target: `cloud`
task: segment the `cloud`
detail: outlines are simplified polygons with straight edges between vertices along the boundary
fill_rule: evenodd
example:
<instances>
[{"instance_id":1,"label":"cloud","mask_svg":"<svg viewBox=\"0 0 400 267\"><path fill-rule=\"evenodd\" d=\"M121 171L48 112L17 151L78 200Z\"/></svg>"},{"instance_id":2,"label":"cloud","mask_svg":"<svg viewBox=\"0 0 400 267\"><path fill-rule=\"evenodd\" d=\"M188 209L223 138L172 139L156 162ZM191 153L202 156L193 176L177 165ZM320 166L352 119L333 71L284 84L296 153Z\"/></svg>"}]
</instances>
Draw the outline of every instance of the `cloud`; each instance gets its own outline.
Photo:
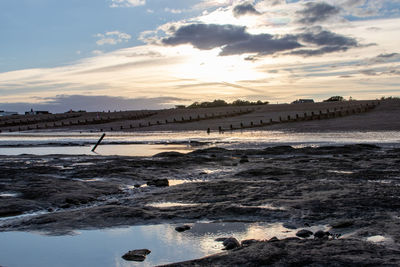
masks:
<instances>
[{"instance_id":1,"label":"cloud","mask_svg":"<svg viewBox=\"0 0 400 267\"><path fill-rule=\"evenodd\" d=\"M388 54L381 54L376 57L381 58L385 58L383 59L390 58L394 58L394 57L398 58L400 55L399 53L392 53Z\"/></svg>"},{"instance_id":2,"label":"cloud","mask_svg":"<svg viewBox=\"0 0 400 267\"><path fill-rule=\"evenodd\" d=\"M182 98L172 97L142 98L135 98L115 97L103 95L58 95L58 96L47 98L40 98L38 103L23 102L11 103L3 103L0 105L0 109L15 111L22 113L32 108L35 110L48 110L51 112L56 113L65 112L71 109L74 110L98 111L109 110L130 110L153 109L160 109L173 107L176 104L187 100Z\"/></svg>"},{"instance_id":3,"label":"cloud","mask_svg":"<svg viewBox=\"0 0 400 267\"><path fill-rule=\"evenodd\" d=\"M164 11L169 13L176 14L180 14L184 12L184 10L178 9L168 8L168 7L164 9Z\"/></svg>"},{"instance_id":4,"label":"cloud","mask_svg":"<svg viewBox=\"0 0 400 267\"><path fill-rule=\"evenodd\" d=\"M130 7L141 6L146 4L146 0L112 0L110 7L114 8L121 7Z\"/></svg>"},{"instance_id":5,"label":"cloud","mask_svg":"<svg viewBox=\"0 0 400 267\"><path fill-rule=\"evenodd\" d=\"M340 51L345 51L351 48L360 46L356 39L324 30L320 27L313 27L302 33L282 35L260 34L251 34L246 31L246 27L233 25L205 24L188 24L180 27L173 32L172 36L162 39L161 42L166 45L170 45L174 46L182 44L190 44L201 50L208 50L216 48L221 48L220 56L236 55L245 54L269 55L284 51L293 50L286 54L309 56L318 55Z\"/></svg>"},{"instance_id":6,"label":"cloud","mask_svg":"<svg viewBox=\"0 0 400 267\"><path fill-rule=\"evenodd\" d=\"M302 46L297 40L296 36L292 35L288 35L280 37L267 34L259 34L257 35L250 35L244 40L236 43L228 44L222 48L220 55L224 56L231 55L249 53L255 53L261 55L268 55L273 54L277 52L295 49Z\"/></svg>"},{"instance_id":7,"label":"cloud","mask_svg":"<svg viewBox=\"0 0 400 267\"><path fill-rule=\"evenodd\" d=\"M245 15L260 15L260 14L255 8L252 4L248 3L243 4L237 5L236 5L233 10L233 13L235 17L239 17Z\"/></svg>"},{"instance_id":8,"label":"cloud","mask_svg":"<svg viewBox=\"0 0 400 267\"><path fill-rule=\"evenodd\" d=\"M190 43L195 47L202 50L207 50L223 46L230 43L240 42L249 38L249 34L244 30L247 29L243 26L228 25L210 24L191 24L182 26L173 33L173 36L166 38L162 39L162 43L166 45L170 45L174 46L177 45Z\"/></svg>"},{"instance_id":9,"label":"cloud","mask_svg":"<svg viewBox=\"0 0 400 267\"><path fill-rule=\"evenodd\" d=\"M360 45L356 39L335 33L330 31L324 30L320 27L312 27L306 32L298 35L299 39L305 46L310 45L316 45L318 48L306 49L302 49L290 52L290 54L295 55L312 56L341 51L346 51L351 48L359 47Z\"/></svg>"},{"instance_id":10,"label":"cloud","mask_svg":"<svg viewBox=\"0 0 400 267\"><path fill-rule=\"evenodd\" d=\"M100 39L96 41L96 44L100 46L105 45L115 45L120 43L129 41L131 39L131 35L129 35L129 34L117 31L113 31L111 32L106 32L105 34L101 34L101 33L95 35L95 36Z\"/></svg>"},{"instance_id":11,"label":"cloud","mask_svg":"<svg viewBox=\"0 0 400 267\"><path fill-rule=\"evenodd\" d=\"M325 21L336 15L340 12L340 9L336 7L323 2L307 2L304 9L296 12L297 14L301 16L301 18L297 21L303 24L312 24Z\"/></svg>"}]
</instances>

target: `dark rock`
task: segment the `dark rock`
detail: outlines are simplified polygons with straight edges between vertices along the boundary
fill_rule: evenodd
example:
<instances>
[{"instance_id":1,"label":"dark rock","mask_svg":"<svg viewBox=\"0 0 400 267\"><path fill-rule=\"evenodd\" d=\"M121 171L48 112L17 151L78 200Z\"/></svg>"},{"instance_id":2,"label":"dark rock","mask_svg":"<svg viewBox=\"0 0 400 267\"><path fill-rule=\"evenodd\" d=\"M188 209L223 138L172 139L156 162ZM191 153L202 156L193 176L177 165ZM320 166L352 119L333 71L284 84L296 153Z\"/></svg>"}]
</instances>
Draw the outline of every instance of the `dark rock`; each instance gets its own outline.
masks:
<instances>
[{"instance_id":1,"label":"dark rock","mask_svg":"<svg viewBox=\"0 0 400 267\"><path fill-rule=\"evenodd\" d=\"M287 223L283 223L283 227L287 228L288 229L292 229L293 230L298 228L293 224Z\"/></svg>"},{"instance_id":2,"label":"dark rock","mask_svg":"<svg viewBox=\"0 0 400 267\"><path fill-rule=\"evenodd\" d=\"M147 182L147 185L150 186L163 187L167 187L169 186L169 182L168 179L155 179L155 180Z\"/></svg>"},{"instance_id":3,"label":"dark rock","mask_svg":"<svg viewBox=\"0 0 400 267\"><path fill-rule=\"evenodd\" d=\"M191 226L187 225L182 225L184 226L179 226L174 229L178 232L183 232L191 229Z\"/></svg>"},{"instance_id":4,"label":"dark rock","mask_svg":"<svg viewBox=\"0 0 400 267\"><path fill-rule=\"evenodd\" d=\"M246 156L242 156L239 162L241 163L245 163L249 162L248 157Z\"/></svg>"},{"instance_id":5,"label":"dark rock","mask_svg":"<svg viewBox=\"0 0 400 267\"><path fill-rule=\"evenodd\" d=\"M220 242L222 242L226 240L227 239L229 238L226 237L223 237L215 239L215 241Z\"/></svg>"},{"instance_id":6,"label":"dark rock","mask_svg":"<svg viewBox=\"0 0 400 267\"><path fill-rule=\"evenodd\" d=\"M311 236L312 234L313 236L313 232L304 229L299 231L296 234L296 236L303 238L307 238Z\"/></svg>"},{"instance_id":7,"label":"dark rock","mask_svg":"<svg viewBox=\"0 0 400 267\"><path fill-rule=\"evenodd\" d=\"M325 232L321 230L318 231L314 233L314 237L318 239L327 238L331 235L330 234L329 232Z\"/></svg>"},{"instance_id":8,"label":"dark rock","mask_svg":"<svg viewBox=\"0 0 400 267\"><path fill-rule=\"evenodd\" d=\"M267 241L269 242L275 242L280 240L278 238L274 236L273 238L272 236L272 238Z\"/></svg>"},{"instance_id":9,"label":"dark rock","mask_svg":"<svg viewBox=\"0 0 400 267\"><path fill-rule=\"evenodd\" d=\"M240 243L239 242L236 238L232 237L230 237L228 238L223 241L224 249L226 250L230 250L240 247Z\"/></svg>"},{"instance_id":10,"label":"dark rock","mask_svg":"<svg viewBox=\"0 0 400 267\"><path fill-rule=\"evenodd\" d=\"M249 246L255 243L261 242L259 240L253 239L247 239L249 240L245 240L241 241L241 245L245 247L245 246Z\"/></svg>"},{"instance_id":11,"label":"dark rock","mask_svg":"<svg viewBox=\"0 0 400 267\"><path fill-rule=\"evenodd\" d=\"M170 152L162 152L155 155L152 157L166 157L175 158L185 156L185 154L177 152L172 151Z\"/></svg>"},{"instance_id":12,"label":"dark rock","mask_svg":"<svg viewBox=\"0 0 400 267\"><path fill-rule=\"evenodd\" d=\"M354 225L354 221L338 221L338 222L331 224L332 228L345 228L350 227Z\"/></svg>"},{"instance_id":13,"label":"dark rock","mask_svg":"<svg viewBox=\"0 0 400 267\"><path fill-rule=\"evenodd\" d=\"M139 184L135 184L134 187L136 188L140 188L142 186Z\"/></svg>"},{"instance_id":14,"label":"dark rock","mask_svg":"<svg viewBox=\"0 0 400 267\"><path fill-rule=\"evenodd\" d=\"M147 249L141 249L137 250L133 250L128 252L122 256L123 259L129 261L143 261L145 260L147 255L151 253L151 251Z\"/></svg>"}]
</instances>

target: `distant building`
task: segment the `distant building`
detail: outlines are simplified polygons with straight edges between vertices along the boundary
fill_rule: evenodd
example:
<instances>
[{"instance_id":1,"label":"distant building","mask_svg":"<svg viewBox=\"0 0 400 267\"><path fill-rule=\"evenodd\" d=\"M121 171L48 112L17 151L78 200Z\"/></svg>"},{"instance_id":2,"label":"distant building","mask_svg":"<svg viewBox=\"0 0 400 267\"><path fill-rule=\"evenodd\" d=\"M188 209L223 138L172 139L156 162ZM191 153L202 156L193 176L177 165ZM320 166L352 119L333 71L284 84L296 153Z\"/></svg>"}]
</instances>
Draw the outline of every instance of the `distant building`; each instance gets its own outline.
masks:
<instances>
[{"instance_id":1,"label":"distant building","mask_svg":"<svg viewBox=\"0 0 400 267\"><path fill-rule=\"evenodd\" d=\"M35 111L32 109L29 111L25 112L25 115L33 115L48 114L52 114L48 111Z\"/></svg>"},{"instance_id":2,"label":"distant building","mask_svg":"<svg viewBox=\"0 0 400 267\"><path fill-rule=\"evenodd\" d=\"M312 99L299 99L297 100L292 102L292 104L307 103L314 103L314 100Z\"/></svg>"},{"instance_id":3,"label":"distant building","mask_svg":"<svg viewBox=\"0 0 400 267\"><path fill-rule=\"evenodd\" d=\"M18 115L18 113L16 112L11 112L0 110L0 116L7 116Z\"/></svg>"}]
</instances>

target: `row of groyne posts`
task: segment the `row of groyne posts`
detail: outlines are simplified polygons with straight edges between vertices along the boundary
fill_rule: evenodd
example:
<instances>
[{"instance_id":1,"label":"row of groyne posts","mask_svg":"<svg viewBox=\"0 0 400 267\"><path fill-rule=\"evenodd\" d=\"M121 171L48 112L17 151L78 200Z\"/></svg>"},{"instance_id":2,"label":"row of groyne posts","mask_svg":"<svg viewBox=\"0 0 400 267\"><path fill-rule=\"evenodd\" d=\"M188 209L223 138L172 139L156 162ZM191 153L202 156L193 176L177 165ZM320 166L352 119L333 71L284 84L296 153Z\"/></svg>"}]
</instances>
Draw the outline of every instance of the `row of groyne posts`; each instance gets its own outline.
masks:
<instances>
[{"instance_id":1,"label":"row of groyne posts","mask_svg":"<svg viewBox=\"0 0 400 267\"><path fill-rule=\"evenodd\" d=\"M196 115L191 115L184 117L168 119L163 120L149 121L145 123L139 123L136 125L131 124L125 128L122 125L116 128L112 127L105 129L100 129L101 133L106 130L115 131L127 129L135 129L148 127L160 125L164 125L176 123L187 123L200 121L214 119L226 118L238 116L248 114L254 111L254 109L245 109L247 110L242 110L230 112L222 113L221 112L216 114L214 113L209 114L205 113L202 117L200 114Z\"/></svg>"},{"instance_id":2,"label":"row of groyne posts","mask_svg":"<svg viewBox=\"0 0 400 267\"><path fill-rule=\"evenodd\" d=\"M22 119L10 121L0 122L0 127L14 127L6 129L9 132L19 131L34 130L45 129L60 128L72 126L101 124L113 122L121 120L137 120L146 118L158 114L155 112L147 112L133 115L121 116L115 117L111 116L95 118L86 118L78 119L82 115L69 116L71 115L55 116L49 116L45 118L39 119ZM64 121L68 119L77 119L75 120ZM0 128L0 134L2 131Z\"/></svg>"},{"instance_id":3,"label":"row of groyne posts","mask_svg":"<svg viewBox=\"0 0 400 267\"><path fill-rule=\"evenodd\" d=\"M305 121L318 120L329 119L347 116L359 113L367 112L375 108L375 107L381 103L378 101L367 103L354 106L349 105L347 106L336 107L329 109L316 111L306 112L302 114L289 115L285 116L279 116L279 120L274 120L270 118L266 120L259 120L259 122L255 122L251 121L247 123L241 122L238 126L231 124L227 127L218 126L218 130L219 132L239 130L250 128L262 127L282 123L298 122ZM211 128L207 128L207 133L211 132Z\"/></svg>"}]
</instances>

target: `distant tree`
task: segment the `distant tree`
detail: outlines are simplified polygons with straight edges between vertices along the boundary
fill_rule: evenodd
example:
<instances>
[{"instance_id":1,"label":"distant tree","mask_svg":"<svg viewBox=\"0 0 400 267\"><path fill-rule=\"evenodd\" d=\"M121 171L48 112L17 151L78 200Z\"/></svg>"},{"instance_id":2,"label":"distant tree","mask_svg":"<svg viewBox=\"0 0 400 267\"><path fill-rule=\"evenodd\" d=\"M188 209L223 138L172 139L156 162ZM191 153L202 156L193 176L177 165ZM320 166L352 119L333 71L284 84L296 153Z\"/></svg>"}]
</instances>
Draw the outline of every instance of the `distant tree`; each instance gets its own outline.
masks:
<instances>
[{"instance_id":1,"label":"distant tree","mask_svg":"<svg viewBox=\"0 0 400 267\"><path fill-rule=\"evenodd\" d=\"M323 101L324 102L331 102L344 101L344 98L341 96L334 96L330 97L330 98Z\"/></svg>"},{"instance_id":2,"label":"distant tree","mask_svg":"<svg viewBox=\"0 0 400 267\"><path fill-rule=\"evenodd\" d=\"M262 102L264 101L259 100L256 102L252 102L244 100L239 100L241 99L236 100L231 103L227 103L226 101L218 99L215 100L211 102L204 102L198 103L200 102L195 102L188 106L187 108L204 108L215 107L234 106L240 106L259 105L264 105L269 103L268 101Z\"/></svg>"}]
</instances>

